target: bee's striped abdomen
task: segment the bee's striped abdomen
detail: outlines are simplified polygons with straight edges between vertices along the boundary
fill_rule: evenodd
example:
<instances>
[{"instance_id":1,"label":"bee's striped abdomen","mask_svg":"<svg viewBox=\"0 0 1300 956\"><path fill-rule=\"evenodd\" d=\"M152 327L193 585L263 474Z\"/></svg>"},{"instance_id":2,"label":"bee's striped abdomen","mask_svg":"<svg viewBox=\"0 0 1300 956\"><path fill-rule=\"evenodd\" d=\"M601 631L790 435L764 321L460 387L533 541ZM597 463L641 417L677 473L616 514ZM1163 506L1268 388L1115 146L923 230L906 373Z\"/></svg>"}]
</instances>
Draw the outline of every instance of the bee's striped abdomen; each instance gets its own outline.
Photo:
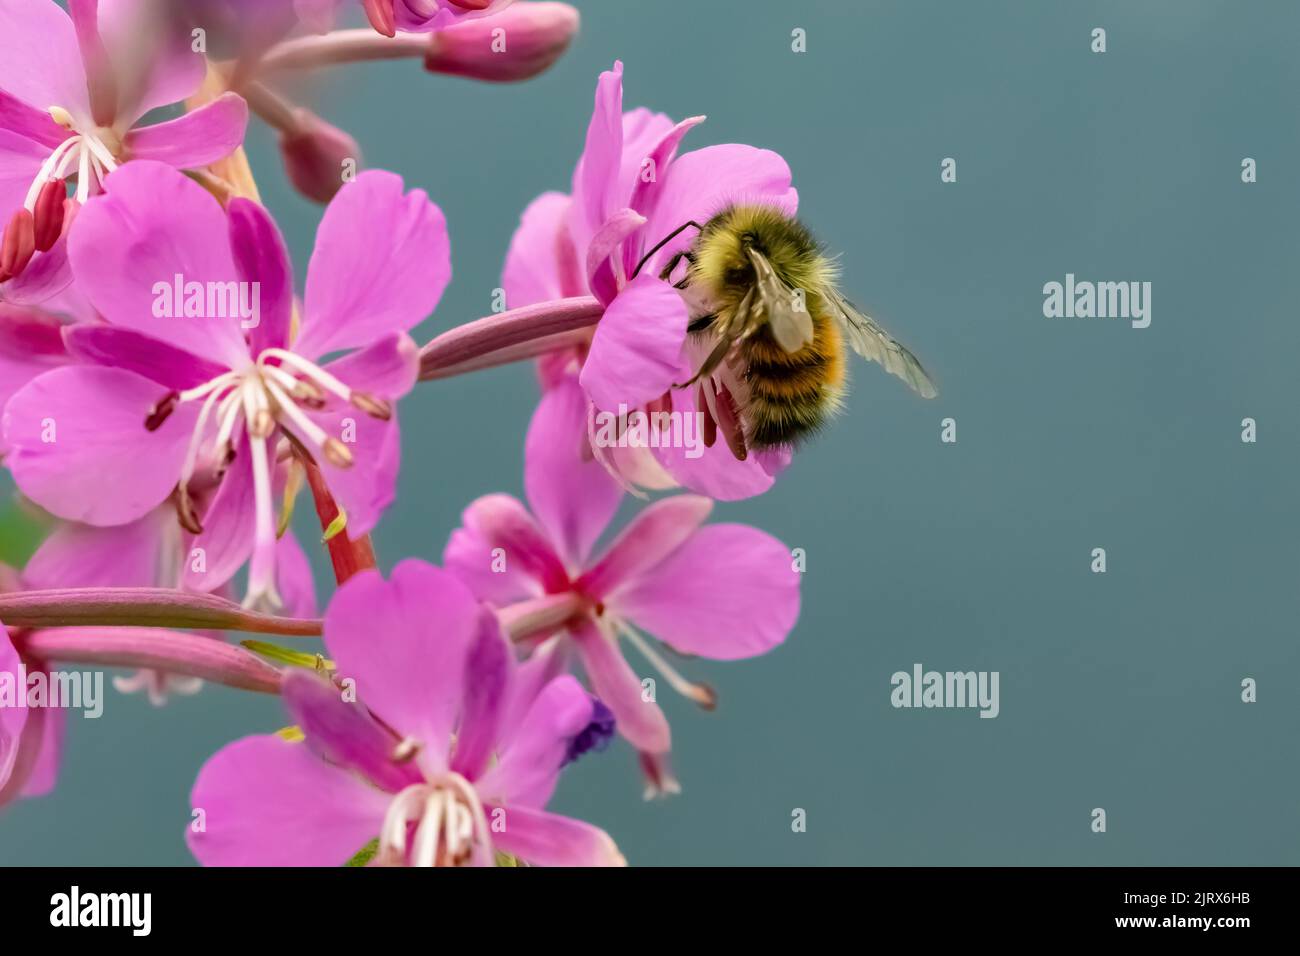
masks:
<instances>
[{"instance_id":1,"label":"bee's striped abdomen","mask_svg":"<svg viewBox=\"0 0 1300 956\"><path fill-rule=\"evenodd\" d=\"M784 351L766 330L747 341L742 347L746 381L749 393L745 413L749 425L747 439L750 447L759 448L793 444L816 431L837 408L843 385L844 371L839 331L833 322L818 308L812 308L814 336L810 344L792 354Z\"/></svg>"}]
</instances>

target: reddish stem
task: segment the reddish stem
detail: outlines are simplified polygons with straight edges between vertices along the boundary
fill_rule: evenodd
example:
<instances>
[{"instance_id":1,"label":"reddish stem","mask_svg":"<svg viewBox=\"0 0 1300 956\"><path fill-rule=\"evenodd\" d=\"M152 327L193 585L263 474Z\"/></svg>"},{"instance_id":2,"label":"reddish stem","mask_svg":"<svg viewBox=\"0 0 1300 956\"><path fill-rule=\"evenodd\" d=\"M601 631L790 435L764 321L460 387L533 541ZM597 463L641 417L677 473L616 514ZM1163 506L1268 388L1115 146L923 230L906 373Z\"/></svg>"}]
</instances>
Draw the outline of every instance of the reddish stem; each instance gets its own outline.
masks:
<instances>
[{"instance_id":1,"label":"reddish stem","mask_svg":"<svg viewBox=\"0 0 1300 956\"><path fill-rule=\"evenodd\" d=\"M352 539L345 528L327 541L336 581L340 585L359 571L376 568L376 560L369 534ZM304 468L322 530L327 531L339 515L340 511L329 490L318 466L312 460L300 459Z\"/></svg>"}]
</instances>

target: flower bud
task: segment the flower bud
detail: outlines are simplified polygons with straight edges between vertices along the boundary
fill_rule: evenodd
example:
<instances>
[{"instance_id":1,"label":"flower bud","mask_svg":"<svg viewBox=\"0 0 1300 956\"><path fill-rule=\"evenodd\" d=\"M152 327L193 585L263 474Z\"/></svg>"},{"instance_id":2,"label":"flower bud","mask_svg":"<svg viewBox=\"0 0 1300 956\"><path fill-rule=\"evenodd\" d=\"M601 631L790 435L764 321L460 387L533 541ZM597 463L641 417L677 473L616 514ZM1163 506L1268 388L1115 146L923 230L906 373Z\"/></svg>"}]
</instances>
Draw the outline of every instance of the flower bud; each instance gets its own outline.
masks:
<instances>
[{"instance_id":1,"label":"flower bud","mask_svg":"<svg viewBox=\"0 0 1300 956\"><path fill-rule=\"evenodd\" d=\"M360 162L360 147L350 135L328 123L306 110L299 110L296 114L298 131L281 136L280 146L288 177L298 191L307 197L322 203L327 203L356 172Z\"/></svg>"},{"instance_id":2,"label":"flower bud","mask_svg":"<svg viewBox=\"0 0 1300 956\"><path fill-rule=\"evenodd\" d=\"M567 48L579 28L579 13L573 6L557 2L517 2L490 17L466 20L432 34L425 60L425 68L432 72L494 82L520 81L536 76L554 64Z\"/></svg>"}]
</instances>

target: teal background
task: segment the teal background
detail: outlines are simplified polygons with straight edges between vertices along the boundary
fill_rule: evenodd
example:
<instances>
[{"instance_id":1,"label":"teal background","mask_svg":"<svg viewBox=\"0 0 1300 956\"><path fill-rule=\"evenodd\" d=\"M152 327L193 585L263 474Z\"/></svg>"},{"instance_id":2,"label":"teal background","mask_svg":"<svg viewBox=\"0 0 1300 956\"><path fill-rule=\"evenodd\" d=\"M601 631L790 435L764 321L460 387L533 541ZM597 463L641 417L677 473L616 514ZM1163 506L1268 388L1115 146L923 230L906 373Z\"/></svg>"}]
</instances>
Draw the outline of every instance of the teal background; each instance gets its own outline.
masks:
<instances>
[{"instance_id":1,"label":"teal background","mask_svg":"<svg viewBox=\"0 0 1300 956\"><path fill-rule=\"evenodd\" d=\"M1056 2L582 0L583 34L557 68L530 84L494 87L423 75L414 62L339 70L314 99L322 113L363 142L368 165L396 170L443 205L451 228L455 279L419 340L487 312L518 213L542 190L566 187L583 138L597 72L625 60L626 105L710 118L687 145L745 141L779 150L793 167L804 219L842 258L848 291L921 355L940 385L940 399L927 404L874 367L860 366L847 412L764 498L717 508L717 518L754 523L808 553L801 620L785 645L758 661L683 665L722 694L713 715L664 693L683 795L643 804L633 752L620 743L568 771L552 807L605 826L633 864L1298 864L1297 780L1297 473L1295 264L1300 253L1297 112L1300 6L1289 2ZM58 792L0 813L0 862L15 864L187 864L188 790L203 760L229 740L286 723L276 700L210 687L156 712L142 697L110 696L102 720L74 720ZM522 439L537 393L531 368L518 366L422 386L402 406L405 458L399 499L375 537L385 567L408 555L436 560L465 503L487 491L521 492ZM1002 715L981 721L973 710L893 710L889 676L918 662L938 670L999 670ZM1152 281L1153 324L1043 318L1041 286L1070 272L1082 279ZM288 234L302 276L319 211L288 191L269 135L256 128L249 150L268 204ZM1089 573L1092 548L1107 548L1109 572ZM942 158L957 158L958 183L940 183ZM1090 832L1092 807L1107 809L1108 833ZM1258 443L1239 441L1244 416L1258 420ZM1108 53L1090 53L1090 31L1107 29ZM939 442L942 418L957 420L957 444ZM1258 184L1240 182L1245 156L1258 160ZM1240 702L1244 677L1258 680L1259 702ZM790 52L792 28L807 30L808 52ZM807 810L807 833L792 833L793 808Z\"/></svg>"}]
</instances>

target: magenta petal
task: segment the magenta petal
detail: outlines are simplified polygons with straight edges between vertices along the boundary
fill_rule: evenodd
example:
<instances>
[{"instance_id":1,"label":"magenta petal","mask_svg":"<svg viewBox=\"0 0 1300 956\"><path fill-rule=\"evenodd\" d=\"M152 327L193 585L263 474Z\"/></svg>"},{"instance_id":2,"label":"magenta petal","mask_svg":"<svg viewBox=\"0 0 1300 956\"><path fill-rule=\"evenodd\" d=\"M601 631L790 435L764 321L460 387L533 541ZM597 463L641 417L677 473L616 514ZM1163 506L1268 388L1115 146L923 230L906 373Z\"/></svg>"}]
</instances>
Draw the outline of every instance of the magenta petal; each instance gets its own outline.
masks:
<instances>
[{"instance_id":1,"label":"magenta petal","mask_svg":"<svg viewBox=\"0 0 1300 956\"><path fill-rule=\"evenodd\" d=\"M310 562L292 530L287 530L278 540L276 550L276 588L282 599L283 605L279 612L282 616L294 618L310 618L318 616L314 582Z\"/></svg>"},{"instance_id":2,"label":"magenta petal","mask_svg":"<svg viewBox=\"0 0 1300 956\"><path fill-rule=\"evenodd\" d=\"M601 867L626 865L626 861L609 835L604 831L587 823L541 810L512 806L504 808L505 829L494 837L494 847L534 866Z\"/></svg>"},{"instance_id":3,"label":"magenta petal","mask_svg":"<svg viewBox=\"0 0 1300 956\"><path fill-rule=\"evenodd\" d=\"M509 698L513 654L495 614L485 608L480 614L479 629L467 657L464 687L464 698L451 769L469 779L478 777L492 756Z\"/></svg>"},{"instance_id":4,"label":"magenta petal","mask_svg":"<svg viewBox=\"0 0 1300 956\"><path fill-rule=\"evenodd\" d=\"M248 120L248 108L241 96L228 92L198 108L169 121L134 129L125 137L125 145L133 160L154 160L179 169L193 169L208 165L228 156L242 145Z\"/></svg>"},{"instance_id":5,"label":"magenta petal","mask_svg":"<svg viewBox=\"0 0 1300 956\"><path fill-rule=\"evenodd\" d=\"M367 171L341 189L324 213L309 266L302 333L294 349L310 359L337 350L368 345L383 335L410 330L432 313L451 275L450 247L443 213L420 189L404 194L401 177L382 171Z\"/></svg>"},{"instance_id":6,"label":"magenta petal","mask_svg":"<svg viewBox=\"0 0 1300 956\"><path fill-rule=\"evenodd\" d=\"M254 547L255 505L251 448L245 437L238 443L235 459L230 465L201 519L203 530L194 540L185 561L183 584L186 589L210 592L227 583L251 556Z\"/></svg>"},{"instance_id":7,"label":"magenta petal","mask_svg":"<svg viewBox=\"0 0 1300 956\"><path fill-rule=\"evenodd\" d=\"M368 347L356 350L325 366L326 370L351 388L381 399L394 400L407 394L416 382L419 370L418 347L408 334L399 333L384 337Z\"/></svg>"},{"instance_id":8,"label":"magenta petal","mask_svg":"<svg viewBox=\"0 0 1300 956\"><path fill-rule=\"evenodd\" d=\"M594 693L601 699L615 716L618 732L638 749L650 753L666 753L671 747L671 734L666 718L655 700L643 700L641 681L623 656L615 638L605 633L589 619L574 629L573 637L579 649L584 668Z\"/></svg>"},{"instance_id":9,"label":"magenta petal","mask_svg":"<svg viewBox=\"0 0 1300 956\"><path fill-rule=\"evenodd\" d=\"M589 122L583 154L575 170L573 181L573 204L571 224L576 247L580 252L586 249L592 237L614 209L615 194L623 153L622 85L623 63L616 62L612 71L603 72L598 79L592 116Z\"/></svg>"},{"instance_id":10,"label":"magenta petal","mask_svg":"<svg viewBox=\"0 0 1300 956\"><path fill-rule=\"evenodd\" d=\"M703 528L657 566L641 574L636 581L608 598L619 614L684 653L727 661L761 655L785 640L799 615L801 574L794 569L790 550L777 539L755 528L742 525L714 525Z\"/></svg>"},{"instance_id":11,"label":"magenta petal","mask_svg":"<svg viewBox=\"0 0 1300 956\"><path fill-rule=\"evenodd\" d=\"M97 525L123 524L140 518L166 499L176 484L196 418L193 403L179 406L155 432L144 428L145 418L164 392L156 383L128 371L109 368L72 366L48 372L21 389L6 406L3 421L5 439L12 452L6 460L20 489L37 503L61 517Z\"/></svg>"},{"instance_id":12,"label":"magenta petal","mask_svg":"<svg viewBox=\"0 0 1300 956\"><path fill-rule=\"evenodd\" d=\"M651 273L644 272L623 289L606 311L598 324L580 379L583 388L600 410L618 413L620 403L633 410L662 395L682 376L682 350L685 343L688 314L687 308L677 291Z\"/></svg>"},{"instance_id":13,"label":"magenta petal","mask_svg":"<svg viewBox=\"0 0 1300 956\"><path fill-rule=\"evenodd\" d=\"M681 155L674 160L660 179L655 206L644 233L650 243L656 243L690 220L703 224L727 206L734 204L756 204L773 205L793 216L797 208L797 196L792 187L789 167L778 153L745 145L728 144L709 147ZM657 273L661 264L674 253L690 246L695 237L695 230L688 229L663 248L646 267Z\"/></svg>"},{"instance_id":14,"label":"magenta petal","mask_svg":"<svg viewBox=\"0 0 1300 956\"><path fill-rule=\"evenodd\" d=\"M680 122L662 136L648 153L645 160L656 175L650 176L637 176L628 205L648 219L656 207L661 189L661 180L658 173L668 169L685 134L704 121L704 116L696 116ZM637 263L639 245L628 244L625 253L625 268L629 275ZM643 235L644 245L648 249L665 237Z\"/></svg>"},{"instance_id":15,"label":"magenta petal","mask_svg":"<svg viewBox=\"0 0 1300 956\"><path fill-rule=\"evenodd\" d=\"M200 863L207 866L341 866L378 835L391 797L354 775L324 762L309 747L272 735L245 737L219 750L201 769L191 795L191 805L202 812L202 829L198 831L199 817L186 828L188 846Z\"/></svg>"},{"instance_id":16,"label":"magenta petal","mask_svg":"<svg viewBox=\"0 0 1300 956\"><path fill-rule=\"evenodd\" d=\"M542 807L549 801L573 739L591 723L594 705L591 698L572 675L562 675L549 683L534 700L513 739L503 743L498 762L477 781L476 788L487 801L505 804Z\"/></svg>"},{"instance_id":17,"label":"magenta petal","mask_svg":"<svg viewBox=\"0 0 1300 956\"><path fill-rule=\"evenodd\" d=\"M13 214L23 207L29 190L45 161L51 153L51 147L0 127L0 232L6 227Z\"/></svg>"},{"instance_id":18,"label":"magenta petal","mask_svg":"<svg viewBox=\"0 0 1300 956\"><path fill-rule=\"evenodd\" d=\"M104 324L79 324L66 328L63 334L69 353L92 364L129 370L150 379L166 389L183 390L208 382L225 371L221 366L142 333Z\"/></svg>"},{"instance_id":19,"label":"magenta petal","mask_svg":"<svg viewBox=\"0 0 1300 956\"><path fill-rule=\"evenodd\" d=\"M0 300L15 305L36 305L77 318L85 318L91 313L77 304L80 298L72 283L74 278L68 258L66 238L59 238L50 250L35 255L21 274L0 285Z\"/></svg>"},{"instance_id":20,"label":"magenta petal","mask_svg":"<svg viewBox=\"0 0 1300 956\"><path fill-rule=\"evenodd\" d=\"M28 2L0 2L0 88L37 109L57 105L82 118L89 119L89 106L85 72L79 45L71 19L57 4L43 0Z\"/></svg>"},{"instance_id":21,"label":"magenta petal","mask_svg":"<svg viewBox=\"0 0 1300 956\"><path fill-rule=\"evenodd\" d=\"M0 796L11 789L9 785L17 764L22 736L29 712L27 708L15 707L0 707ZM0 675L7 675L17 689L24 672L23 664L6 631L0 625Z\"/></svg>"},{"instance_id":22,"label":"magenta petal","mask_svg":"<svg viewBox=\"0 0 1300 956\"><path fill-rule=\"evenodd\" d=\"M212 361L236 368L249 362L237 308L224 310L237 314L187 316L168 292L180 275L182 283L199 283L204 291L239 280L228 242L226 216L220 204L200 186L173 168L156 162L138 161L125 164L106 179L107 194L91 199L79 214L69 239L69 251L77 283L108 322L153 336Z\"/></svg>"},{"instance_id":23,"label":"magenta petal","mask_svg":"<svg viewBox=\"0 0 1300 956\"><path fill-rule=\"evenodd\" d=\"M486 570L504 579L518 575L540 586L528 589L530 594L563 590L568 582L568 573L548 536L519 502L507 495L496 494L480 497L466 509L462 516L465 529L480 543L487 547L484 553L471 548L458 549L456 569L467 573L467 580L477 580L482 572L468 563L477 559L485 559ZM493 571L502 566L506 571Z\"/></svg>"},{"instance_id":24,"label":"magenta petal","mask_svg":"<svg viewBox=\"0 0 1300 956\"><path fill-rule=\"evenodd\" d=\"M160 16L137 0L98 0L98 26L120 82L124 76L136 88L135 101L126 105L129 116L123 118L133 120L154 109L187 99L197 91L205 76L207 65L205 56L193 49L193 38L184 17L169 18ZM141 76L137 75L142 68L146 71Z\"/></svg>"},{"instance_id":25,"label":"magenta petal","mask_svg":"<svg viewBox=\"0 0 1300 956\"><path fill-rule=\"evenodd\" d=\"M764 493L774 484L775 478L788 464L792 454L790 448L779 448L751 454L743 461L738 461L721 438L712 447L694 450L684 447L656 447L648 450L679 485L719 501L741 500ZM696 389L675 390L672 395L673 410L684 415L697 415Z\"/></svg>"},{"instance_id":26,"label":"magenta petal","mask_svg":"<svg viewBox=\"0 0 1300 956\"><path fill-rule=\"evenodd\" d=\"M499 607L543 594L542 576L551 573L557 577L564 572L548 541L521 503L507 495L495 494L477 499L466 508L462 516L463 526L452 533L444 550L443 565L465 583L478 598ZM503 539L498 530L505 522L526 529L526 535L516 539ZM506 545L512 541L523 541L523 546L507 550Z\"/></svg>"},{"instance_id":27,"label":"magenta petal","mask_svg":"<svg viewBox=\"0 0 1300 956\"><path fill-rule=\"evenodd\" d=\"M583 575L580 584L584 591L598 599L604 599L621 586L632 581L645 569L653 567L678 548L694 534L711 512L713 503L710 499L693 495L678 495L655 502L645 509L625 528L596 565Z\"/></svg>"},{"instance_id":28,"label":"magenta petal","mask_svg":"<svg viewBox=\"0 0 1300 956\"><path fill-rule=\"evenodd\" d=\"M362 571L339 587L324 617L324 639L329 655L336 661L339 680L353 679L359 700L401 736L414 738L423 745L418 758L426 772L441 772L445 766L454 719L461 706L466 661L473 642L479 633L481 605L454 575L416 559L399 563L386 582L377 571Z\"/></svg>"},{"instance_id":29,"label":"magenta petal","mask_svg":"<svg viewBox=\"0 0 1300 956\"><path fill-rule=\"evenodd\" d=\"M34 589L77 587L118 587L173 586L178 582L162 580L160 574L166 532L177 520L174 510L164 506L153 510L138 520L121 525L101 528L77 523L61 523L45 540L28 562L23 572L23 583Z\"/></svg>"},{"instance_id":30,"label":"magenta petal","mask_svg":"<svg viewBox=\"0 0 1300 956\"><path fill-rule=\"evenodd\" d=\"M230 222L230 244L241 279L258 290L256 315L245 321L250 330L250 344L254 355L267 348L283 348L288 345L294 305L294 279L292 265L287 247L277 225L263 206L247 199L236 197L227 204L227 212Z\"/></svg>"},{"instance_id":31,"label":"magenta petal","mask_svg":"<svg viewBox=\"0 0 1300 956\"><path fill-rule=\"evenodd\" d=\"M44 796L51 792L57 783L66 736L67 724L67 711L60 708L46 708L41 713L43 721L38 749L29 773L20 793L25 798Z\"/></svg>"},{"instance_id":32,"label":"magenta petal","mask_svg":"<svg viewBox=\"0 0 1300 956\"><path fill-rule=\"evenodd\" d=\"M612 302L627 276L623 270L620 247L626 238L644 224L645 220L638 212L625 208L615 213L604 223L593 237L587 248L586 263L588 283L594 295L606 304Z\"/></svg>"},{"instance_id":33,"label":"magenta petal","mask_svg":"<svg viewBox=\"0 0 1300 956\"><path fill-rule=\"evenodd\" d=\"M72 134L67 130L55 123L48 111L36 108L0 88L0 128L36 142L47 148L47 153Z\"/></svg>"},{"instance_id":34,"label":"magenta petal","mask_svg":"<svg viewBox=\"0 0 1300 956\"><path fill-rule=\"evenodd\" d=\"M586 399L576 380L569 375L544 394L530 424L525 447L525 487L532 510L570 566L579 566L585 562L594 544L616 513L623 496L622 490L598 462L582 453L586 448Z\"/></svg>"},{"instance_id":35,"label":"magenta petal","mask_svg":"<svg viewBox=\"0 0 1300 956\"><path fill-rule=\"evenodd\" d=\"M371 532L395 497L397 476L400 468L400 430L396 412L389 420L380 420L350 406L342 408L308 412L311 419L329 435L343 442L352 455L352 463L345 467L337 466L320 457L318 461L332 495L347 514L347 531L353 538Z\"/></svg>"},{"instance_id":36,"label":"magenta petal","mask_svg":"<svg viewBox=\"0 0 1300 956\"><path fill-rule=\"evenodd\" d=\"M586 293L585 281L566 227L571 201L567 194L548 192L538 197L525 209L519 226L513 235L503 271L502 281L508 308L515 308Z\"/></svg>"},{"instance_id":37,"label":"magenta petal","mask_svg":"<svg viewBox=\"0 0 1300 956\"><path fill-rule=\"evenodd\" d=\"M394 793L420 780L420 774L410 762L397 762L392 757L400 741L378 724L360 704L344 700L344 693L327 677L301 668L289 668L284 675L281 695L294 723L303 733L310 748L330 763L358 772L377 786Z\"/></svg>"}]
</instances>

